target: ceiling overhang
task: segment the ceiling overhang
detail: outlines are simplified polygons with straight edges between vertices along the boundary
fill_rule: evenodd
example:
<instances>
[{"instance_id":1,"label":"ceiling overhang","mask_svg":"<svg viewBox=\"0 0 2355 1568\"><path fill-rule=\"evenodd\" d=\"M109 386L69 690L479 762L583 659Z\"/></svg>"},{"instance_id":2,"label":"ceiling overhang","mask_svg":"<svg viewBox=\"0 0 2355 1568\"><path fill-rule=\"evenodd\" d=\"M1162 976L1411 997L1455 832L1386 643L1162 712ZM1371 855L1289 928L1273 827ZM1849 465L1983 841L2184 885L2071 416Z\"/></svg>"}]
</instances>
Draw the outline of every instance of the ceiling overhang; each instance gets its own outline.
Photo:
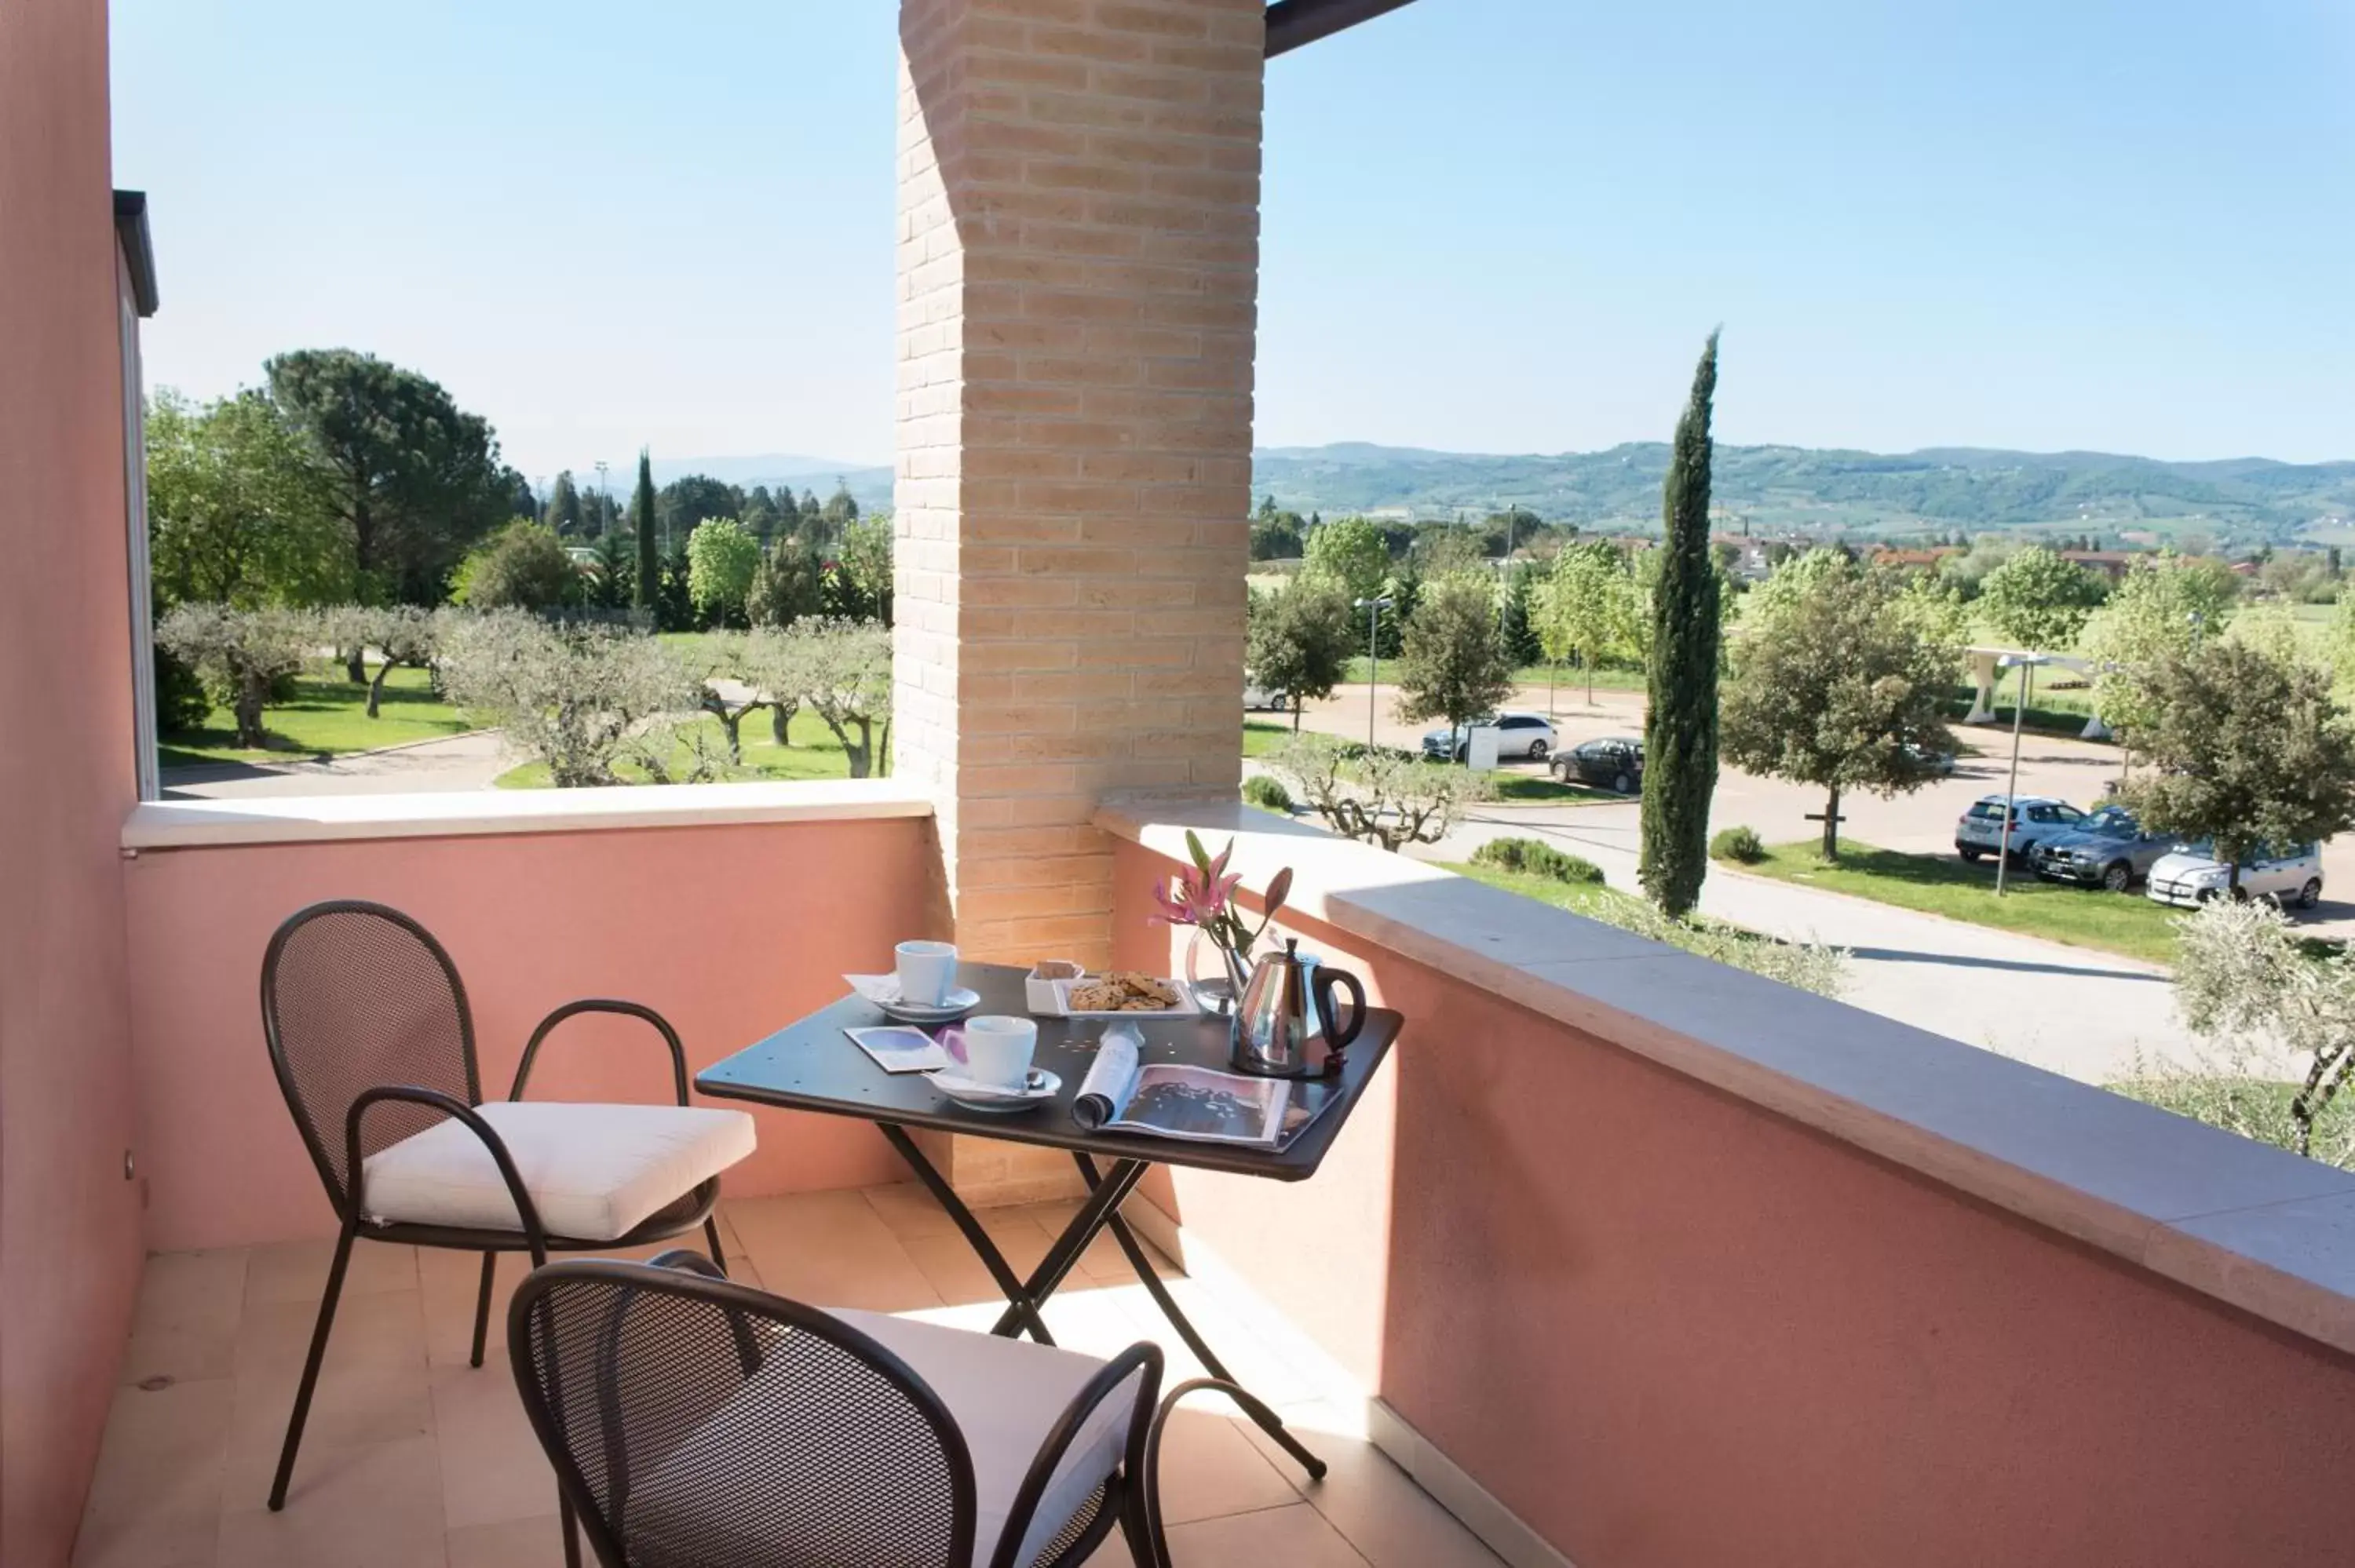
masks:
<instances>
[{"instance_id":1,"label":"ceiling overhang","mask_svg":"<svg viewBox=\"0 0 2355 1568\"><path fill-rule=\"evenodd\" d=\"M1411 0L1274 0L1266 10L1266 56L1272 58L1318 40L1405 5Z\"/></svg>"}]
</instances>

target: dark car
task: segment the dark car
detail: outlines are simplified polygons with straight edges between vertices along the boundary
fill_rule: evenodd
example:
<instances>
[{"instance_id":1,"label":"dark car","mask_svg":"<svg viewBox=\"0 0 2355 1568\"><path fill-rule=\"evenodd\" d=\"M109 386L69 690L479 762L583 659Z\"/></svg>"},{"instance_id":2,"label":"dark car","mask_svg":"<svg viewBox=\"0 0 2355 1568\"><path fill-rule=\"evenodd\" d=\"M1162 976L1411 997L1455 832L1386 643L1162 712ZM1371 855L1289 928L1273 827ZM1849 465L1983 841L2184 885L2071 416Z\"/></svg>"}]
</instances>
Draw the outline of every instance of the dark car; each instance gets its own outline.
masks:
<instances>
[{"instance_id":1,"label":"dark car","mask_svg":"<svg viewBox=\"0 0 2355 1568\"><path fill-rule=\"evenodd\" d=\"M2104 887L2112 892L2125 892L2147 875L2152 866L2174 846L2174 838L2143 832L2134 816L2122 807L2109 806L2095 810L2073 831L2036 842L2030 852L2030 862L2038 874L2048 879Z\"/></svg>"},{"instance_id":2,"label":"dark car","mask_svg":"<svg viewBox=\"0 0 2355 1568\"><path fill-rule=\"evenodd\" d=\"M1556 755L1550 769L1560 780L1597 785L1622 794L1631 794L1641 788L1644 765L1643 741L1631 737L1605 737L1588 741Z\"/></svg>"}]
</instances>

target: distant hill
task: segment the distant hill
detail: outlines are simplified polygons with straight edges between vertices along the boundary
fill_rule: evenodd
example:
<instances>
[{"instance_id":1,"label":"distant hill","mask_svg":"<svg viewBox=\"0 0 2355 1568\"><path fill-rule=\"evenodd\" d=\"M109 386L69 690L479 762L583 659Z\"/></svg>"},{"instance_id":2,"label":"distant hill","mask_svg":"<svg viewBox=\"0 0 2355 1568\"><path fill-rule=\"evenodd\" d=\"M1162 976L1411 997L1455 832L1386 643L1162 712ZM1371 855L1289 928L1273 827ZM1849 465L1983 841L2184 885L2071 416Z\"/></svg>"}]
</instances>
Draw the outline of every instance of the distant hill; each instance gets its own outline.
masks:
<instances>
[{"instance_id":1,"label":"distant hill","mask_svg":"<svg viewBox=\"0 0 2355 1568\"><path fill-rule=\"evenodd\" d=\"M889 508L892 479L891 467L867 465L795 453L763 454L672 459L655 457L649 466L657 487L688 475L700 474L749 490L759 484L773 489L788 482L798 491L815 490L822 498L831 493L838 478L847 485L863 508ZM635 477L634 456L625 462L610 460L607 479L617 497L625 496ZM571 468L576 485L593 487L598 481L593 463Z\"/></svg>"},{"instance_id":2,"label":"distant hill","mask_svg":"<svg viewBox=\"0 0 2355 1568\"><path fill-rule=\"evenodd\" d=\"M1753 532L1904 534L2025 530L2107 534L2146 530L2162 535L2204 533L2218 544L2285 540L2355 522L2355 461L2296 465L2255 458L2188 463L2092 452L2034 453L1976 449L1935 449L1894 456L1850 450L1721 445L1715 452L1714 499L1719 509L1748 523ZM1664 443L1630 443L1598 452L1506 456L1342 443L1325 447L1262 449L1254 457L1254 493L1302 513L1386 512L1437 516L1517 505L1585 527L1657 528L1668 450Z\"/></svg>"}]
</instances>

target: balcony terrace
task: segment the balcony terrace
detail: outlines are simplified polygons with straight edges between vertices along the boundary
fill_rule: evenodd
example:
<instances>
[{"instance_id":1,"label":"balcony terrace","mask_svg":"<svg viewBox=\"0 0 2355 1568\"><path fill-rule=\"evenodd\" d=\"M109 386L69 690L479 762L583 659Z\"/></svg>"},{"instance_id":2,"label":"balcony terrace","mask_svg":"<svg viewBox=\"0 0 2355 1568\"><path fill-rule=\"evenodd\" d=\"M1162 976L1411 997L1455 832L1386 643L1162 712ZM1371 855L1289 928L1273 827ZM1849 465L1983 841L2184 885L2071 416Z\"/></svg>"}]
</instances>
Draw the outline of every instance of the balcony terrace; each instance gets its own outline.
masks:
<instances>
[{"instance_id":1,"label":"balcony terrace","mask_svg":"<svg viewBox=\"0 0 2355 1568\"><path fill-rule=\"evenodd\" d=\"M314 899L367 896L409 911L447 943L468 983L488 1083L503 1083L542 1012L583 993L644 999L677 1022L698 1070L819 1004L910 934L952 937L969 956L1170 968L1176 952L1148 898L1190 827L1235 842L1247 897L1294 868L1285 928L1358 972L1408 1026L1320 1173L1295 1186L1182 1170L1149 1181L1139 1217L1206 1334L1336 1467L1309 1484L1243 1424L1188 1417L1164 1476L1179 1562L1397 1565L2227 1564L2344 1557L2316 1485L2355 1459L2355 1177L1234 804L1265 28L1261 0L903 0L897 776L888 780L485 796L142 802L133 749L124 408L137 369L121 323L107 164L105 16L100 0L48 0L0 17L0 471L16 566L0 577L0 692L11 728L55 741L0 757L0 1558L14 1567L559 1562L549 1474L505 1372L463 1365L472 1260L378 1245L362 1249L286 1510L261 1504L335 1223L277 1090L256 1022L254 980L272 929ZM762 1110L758 1155L728 1175L723 1243L739 1272L788 1296L974 1323L998 1298L873 1132L852 1122ZM1019 1267L1069 1210L1068 1165L962 1138L936 1152ZM1160 1327L1101 1252L1047 1311L1072 1343L1107 1350ZM625 1099L663 1092L645 1057L591 1022L535 1097Z\"/></svg>"}]
</instances>

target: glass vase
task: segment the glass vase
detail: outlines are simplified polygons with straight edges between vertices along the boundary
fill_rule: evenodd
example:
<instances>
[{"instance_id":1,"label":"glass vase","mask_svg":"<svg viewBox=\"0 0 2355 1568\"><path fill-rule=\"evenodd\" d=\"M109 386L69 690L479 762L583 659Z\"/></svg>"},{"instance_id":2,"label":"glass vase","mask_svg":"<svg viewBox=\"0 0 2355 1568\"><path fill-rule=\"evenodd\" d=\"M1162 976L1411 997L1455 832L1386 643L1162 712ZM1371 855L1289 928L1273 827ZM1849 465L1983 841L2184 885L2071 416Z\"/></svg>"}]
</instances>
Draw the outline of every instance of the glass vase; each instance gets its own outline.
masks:
<instances>
[{"instance_id":1,"label":"glass vase","mask_svg":"<svg viewBox=\"0 0 2355 1568\"><path fill-rule=\"evenodd\" d=\"M1185 980L1198 1007L1207 1014L1231 1018L1248 982L1249 970L1241 957L1211 939L1205 932L1197 927L1187 949Z\"/></svg>"}]
</instances>

